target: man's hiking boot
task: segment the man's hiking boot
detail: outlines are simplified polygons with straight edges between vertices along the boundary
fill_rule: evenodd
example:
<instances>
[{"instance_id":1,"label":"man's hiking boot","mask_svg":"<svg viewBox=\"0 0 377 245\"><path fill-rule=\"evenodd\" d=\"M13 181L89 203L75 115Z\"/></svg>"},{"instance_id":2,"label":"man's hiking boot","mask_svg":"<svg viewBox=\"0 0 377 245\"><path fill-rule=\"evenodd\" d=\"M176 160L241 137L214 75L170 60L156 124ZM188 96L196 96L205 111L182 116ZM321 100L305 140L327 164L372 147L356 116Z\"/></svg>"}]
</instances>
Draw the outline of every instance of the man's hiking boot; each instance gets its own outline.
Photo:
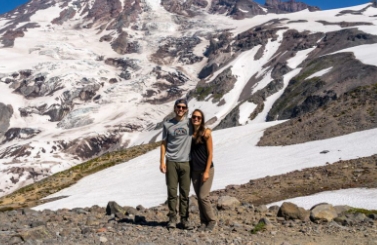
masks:
<instances>
[{"instance_id":1,"label":"man's hiking boot","mask_svg":"<svg viewBox=\"0 0 377 245\"><path fill-rule=\"evenodd\" d=\"M213 231L216 226L217 222L215 221L210 221L206 227L206 231L211 232Z\"/></svg>"},{"instance_id":2,"label":"man's hiking boot","mask_svg":"<svg viewBox=\"0 0 377 245\"><path fill-rule=\"evenodd\" d=\"M187 230L191 230L195 228L194 227L191 223L187 218L182 218L181 220L182 228Z\"/></svg>"},{"instance_id":3,"label":"man's hiking boot","mask_svg":"<svg viewBox=\"0 0 377 245\"><path fill-rule=\"evenodd\" d=\"M169 218L169 220L167 224L167 228L169 229L174 228L176 228L177 221L176 217L172 218Z\"/></svg>"}]
</instances>

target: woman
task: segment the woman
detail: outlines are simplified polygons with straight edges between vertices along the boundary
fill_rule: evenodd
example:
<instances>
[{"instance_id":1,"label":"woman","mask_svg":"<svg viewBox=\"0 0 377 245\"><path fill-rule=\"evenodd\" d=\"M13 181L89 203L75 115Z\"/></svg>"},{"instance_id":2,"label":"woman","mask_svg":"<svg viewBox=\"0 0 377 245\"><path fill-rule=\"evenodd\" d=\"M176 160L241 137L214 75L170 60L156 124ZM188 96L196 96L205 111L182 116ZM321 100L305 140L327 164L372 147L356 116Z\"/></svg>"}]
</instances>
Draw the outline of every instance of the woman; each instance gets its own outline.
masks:
<instances>
[{"instance_id":1,"label":"woman","mask_svg":"<svg viewBox=\"0 0 377 245\"><path fill-rule=\"evenodd\" d=\"M209 191L210 191L214 175L214 169L212 161L213 155L213 145L212 141L211 130L205 127L205 122L204 113L198 109L194 109L191 119L194 130L191 148L191 176L194 189L198 199L201 225L198 230L205 231L212 231L216 225L216 219L212 209L211 203L209 197Z\"/></svg>"}]
</instances>

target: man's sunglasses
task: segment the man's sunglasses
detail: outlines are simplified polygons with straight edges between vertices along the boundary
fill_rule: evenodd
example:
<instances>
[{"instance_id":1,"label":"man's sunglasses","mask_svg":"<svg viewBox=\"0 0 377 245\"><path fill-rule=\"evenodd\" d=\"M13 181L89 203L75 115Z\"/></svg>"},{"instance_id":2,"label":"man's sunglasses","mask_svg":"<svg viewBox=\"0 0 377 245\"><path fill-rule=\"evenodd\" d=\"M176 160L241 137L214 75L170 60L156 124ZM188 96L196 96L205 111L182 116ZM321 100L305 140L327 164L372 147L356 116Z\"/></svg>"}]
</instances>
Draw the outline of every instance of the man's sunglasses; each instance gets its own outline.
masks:
<instances>
[{"instance_id":1,"label":"man's sunglasses","mask_svg":"<svg viewBox=\"0 0 377 245\"><path fill-rule=\"evenodd\" d=\"M192 118L193 120L197 119L200 120L203 118L200 116L192 115L191 119Z\"/></svg>"},{"instance_id":2,"label":"man's sunglasses","mask_svg":"<svg viewBox=\"0 0 377 245\"><path fill-rule=\"evenodd\" d=\"M179 109L183 109L184 110L188 108L185 106L181 106L177 105L176 108Z\"/></svg>"}]
</instances>

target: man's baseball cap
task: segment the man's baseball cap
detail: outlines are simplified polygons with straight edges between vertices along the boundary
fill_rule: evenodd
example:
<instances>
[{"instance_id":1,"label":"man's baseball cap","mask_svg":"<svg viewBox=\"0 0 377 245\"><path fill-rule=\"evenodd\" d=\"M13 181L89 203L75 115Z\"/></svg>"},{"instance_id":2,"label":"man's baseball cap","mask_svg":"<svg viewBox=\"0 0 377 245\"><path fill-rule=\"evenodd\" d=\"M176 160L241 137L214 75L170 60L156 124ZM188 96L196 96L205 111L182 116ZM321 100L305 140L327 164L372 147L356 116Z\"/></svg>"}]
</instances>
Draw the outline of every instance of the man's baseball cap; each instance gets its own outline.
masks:
<instances>
[{"instance_id":1,"label":"man's baseball cap","mask_svg":"<svg viewBox=\"0 0 377 245\"><path fill-rule=\"evenodd\" d=\"M176 100L174 105L177 106L175 105L182 104L186 104L184 105L188 106L188 104L187 100L183 98L184 99L180 99Z\"/></svg>"}]
</instances>

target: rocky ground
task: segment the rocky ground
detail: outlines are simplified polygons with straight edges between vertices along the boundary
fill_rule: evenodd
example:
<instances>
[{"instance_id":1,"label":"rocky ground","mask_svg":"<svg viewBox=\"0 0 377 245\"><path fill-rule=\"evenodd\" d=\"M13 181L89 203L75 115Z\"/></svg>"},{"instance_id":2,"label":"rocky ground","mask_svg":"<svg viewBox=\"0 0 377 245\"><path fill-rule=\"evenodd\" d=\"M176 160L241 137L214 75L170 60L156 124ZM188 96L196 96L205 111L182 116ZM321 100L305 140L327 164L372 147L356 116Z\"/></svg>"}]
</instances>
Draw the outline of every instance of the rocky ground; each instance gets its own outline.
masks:
<instances>
[{"instance_id":1,"label":"rocky ground","mask_svg":"<svg viewBox=\"0 0 377 245\"><path fill-rule=\"evenodd\" d=\"M347 161L341 161L334 164L294 172L283 175L263 178L238 186L233 185L221 190L211 192L211 200L218 219L218 225L213 232L201 232L196 229L189 231L178 228L169 230L165 227L167 220L167 205L146 209L140 205L136 207L121 207L111 201L106 208L95 206L88 208L81 208L54 211L46 210L42 212L32 210L28 208L0 212L0 244L154 244L252 244L303 245L364 244L377 244L377 211L367 212L363 210L350 209L346 206L318 205L310 210L305 210L289 203L268 208L264 205L275 201L315 193L326 190L355 187L377 187L377 155L370 157ZM191 197L190 208L190 219L194 224L199 225L197 201L195 197Z\"/></svg>"}]
</instances>

